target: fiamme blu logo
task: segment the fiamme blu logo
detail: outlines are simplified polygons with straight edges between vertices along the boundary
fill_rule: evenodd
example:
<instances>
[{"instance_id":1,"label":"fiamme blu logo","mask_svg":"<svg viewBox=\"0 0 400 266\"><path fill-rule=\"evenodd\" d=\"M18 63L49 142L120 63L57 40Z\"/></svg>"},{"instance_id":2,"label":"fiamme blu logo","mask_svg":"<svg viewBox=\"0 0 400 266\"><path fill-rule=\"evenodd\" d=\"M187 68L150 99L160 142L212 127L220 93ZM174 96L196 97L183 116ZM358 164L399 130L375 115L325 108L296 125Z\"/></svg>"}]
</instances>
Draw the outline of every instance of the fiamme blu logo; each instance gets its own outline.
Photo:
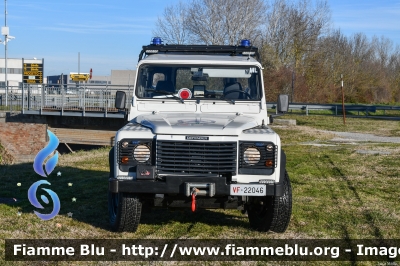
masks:
<instances>
[{"instance_id":1,"label":"fiamme blu logo","mask_svg":"<svg viewBox=\"0 0 400 266\"><path fill-rule=\"evenodd\" d=\"M58 161L58 153L55 149L58 147L59 141L57 137L49 130L47 131L49 138L49 142L47 146L40 151L39 151L34 160L33 167L35 172L42 177L47 178L51 173L54 169ZM48 197L49 195L50 197L53 203L53 209L51 213L45 214L35 211L34 212L40 219L45 220L49 220L55 217L59 213L60 209L60 201L56 193L50 189L46 188L42 188L38 191L39 187L42 185L51 185L51 183L43 179L36 182L31 185L28 191L28 198L31 204L35 207L39 209L45 209L42 205L38 200L37 194L43 193L43 191L48 194L48 196L41 194L40 199L46 204L51 204ZM45 165L44 164L46 158L50 156L52 155L47 161Z\"/></svg>"}]
</instances>

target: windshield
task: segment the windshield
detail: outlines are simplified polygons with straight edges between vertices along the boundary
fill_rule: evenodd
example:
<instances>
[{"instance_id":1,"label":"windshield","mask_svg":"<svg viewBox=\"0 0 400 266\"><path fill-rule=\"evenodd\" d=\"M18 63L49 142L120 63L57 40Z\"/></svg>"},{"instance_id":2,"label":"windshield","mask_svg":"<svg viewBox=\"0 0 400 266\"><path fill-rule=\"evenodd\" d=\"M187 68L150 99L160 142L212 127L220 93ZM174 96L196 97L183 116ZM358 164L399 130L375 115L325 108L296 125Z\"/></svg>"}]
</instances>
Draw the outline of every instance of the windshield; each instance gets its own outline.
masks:
<instances>
[{"instance_id":1,"label":"windshield","mask_svg":"<svg viewBox=\"0 0 400 266\"><path fill-rule=\"evenodd\" d=\"M261 70L255 66L237 66L233 67L221 66L205 66L195 65L191 66L183 65L185 66L147 65L142 65L138 71L138 79L136 87L136 96L139 98L175 98L180 97L188 100L192 99L233 100L260 100L262 96L262 89L260 76Z\"/></svg>"}]
</instances>

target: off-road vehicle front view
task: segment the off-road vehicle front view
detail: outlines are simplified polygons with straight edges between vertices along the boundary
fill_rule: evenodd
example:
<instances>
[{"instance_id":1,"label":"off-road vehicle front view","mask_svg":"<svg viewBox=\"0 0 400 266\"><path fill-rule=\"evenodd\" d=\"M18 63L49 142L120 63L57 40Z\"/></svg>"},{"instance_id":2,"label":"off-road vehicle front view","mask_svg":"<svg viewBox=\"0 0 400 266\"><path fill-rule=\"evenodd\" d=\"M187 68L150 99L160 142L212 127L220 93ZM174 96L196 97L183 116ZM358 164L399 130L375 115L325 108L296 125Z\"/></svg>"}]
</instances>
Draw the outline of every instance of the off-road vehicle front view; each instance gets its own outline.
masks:
<instances>
[{"instance_id":1,"label":"off-road vehicle front view","mask_svg":"<svg viewBox=\"0 0 400 266\"><path fill-rule=\"evenodd\" d=\"M279 136L268 126L273 118L267 115L265 92L261 64L258 59L258 50L245 40L238 46L174 45L162 45L160 38L154 38L152 44L143 47L137 68L135 91L129 105L128 123L116 133L114 148L110 151L109 212L111 227L117 231L136 231L140 221L142 208L150 208L154 206L173 208L178 207L190 208L194 211L198 208L208 208L239 209L248 214L250 226L261 231L285 232L290 220L291 212L291 185L285 168L286 156L282 149ZM124 110L126 95L121 90L116 96L116 107ZM288 103L286 94L278 98L278 111L287 111Z\"/></svg>"}]
</instances>

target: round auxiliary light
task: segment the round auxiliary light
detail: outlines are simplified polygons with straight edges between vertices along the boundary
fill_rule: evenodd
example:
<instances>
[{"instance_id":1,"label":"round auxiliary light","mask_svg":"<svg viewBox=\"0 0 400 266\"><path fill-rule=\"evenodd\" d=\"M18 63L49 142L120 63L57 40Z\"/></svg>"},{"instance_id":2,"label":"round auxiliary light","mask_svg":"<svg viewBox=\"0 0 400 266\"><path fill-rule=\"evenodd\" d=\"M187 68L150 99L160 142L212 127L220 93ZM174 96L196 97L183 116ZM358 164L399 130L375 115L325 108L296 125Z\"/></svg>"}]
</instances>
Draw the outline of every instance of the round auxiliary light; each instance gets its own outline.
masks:
<instances>
[{"instance_id":1,"label":"round auxiliary light","mask_svg":"<svg viewBox=\"0 0 400 266\"><path fill-rule=\"evenodd\" d=\"M151 153L149 147L145 145L139 145L135 147L133 152L133 156L136 161L143 163L149 160L150 159L150 155Z\"/></svg>"},{"instance_id":2,"label":"round auxiliary light","mask_svg":"<svg viewBox=\"0 0 400 266\"><path fill-rule=\"evenodd\" d=\"M272 144L268 144L266 147L266 150L271 152L272 150L273 152L274 146Z\"/></svg>"},{"instance_id":3,"label":"round auxiliary light","mask_svg":"<svg viewBox=\"0 0 400 266\"><path fill-rule=\"evenodd\" d=\"M246 163L250 165L254 165L258 163L260 160L261 155L259 150L257 148L253 147L249 147L244 151L243 158L245 162Z\"/></svg>"},{"instance_id":4,"label":"round auxiliary light","mask_svg":"<svg viewBox=\"0 0 400 266\"><path fill-rule=\"evenodd\" d=\"M192 93L191 90L190 90L186 88L183 88L178 91L178 95L181 99L185 100L186 99L190 99L192 97Z\"/></svg>"},{"instance_id":5,"label":"round auxiliary light","mask_svg":"<svg viewBox=\"0 0 400 266\"><path fill-rule=\"evenodd\" d=\"M127 141L123 141L125 142L122 142L121 146L123 147L121 148L127 148L129 144Z\"/></svg>"},{"instance_id":6,"label":"round auxiliary light","mask_svg":"<svg viewBox=\"0 0 400 266\"><path fill-rule=\"evenodd\" d=\"M162 39L159 37L154 37L152 40L151 44L154 45L161 45L162 43Z\"/></svg>"},{"instance_id":7,"label":"round auxiliary light","mask_svg":"<svg viewBox=\"0 0 400 266\"><path fill-rule=\"evenodd\" d=\"M244 39L242 40L241 41L240 46L249 47L251 46L250 40Z\"/></svg>"}]
</instances>

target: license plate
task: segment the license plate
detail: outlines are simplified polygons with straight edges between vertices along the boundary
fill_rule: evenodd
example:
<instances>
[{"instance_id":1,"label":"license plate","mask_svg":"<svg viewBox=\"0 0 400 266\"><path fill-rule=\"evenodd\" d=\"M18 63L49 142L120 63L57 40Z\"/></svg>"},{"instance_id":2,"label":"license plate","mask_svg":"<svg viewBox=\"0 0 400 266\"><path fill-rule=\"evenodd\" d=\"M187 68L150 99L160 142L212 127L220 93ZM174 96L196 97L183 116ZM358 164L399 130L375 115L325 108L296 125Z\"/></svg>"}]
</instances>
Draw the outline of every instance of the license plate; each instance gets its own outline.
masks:
<instances>
[{"instance_id":1,"label":"license plate","mask_svg":"<svg viewBox=\"0 0 400 266\"><path fill-rule=\"evenodd\" d=\"M230 187L230 195L237 196L265 196L266 194L266 186L262 184L231 184Z\"/></svg>"}]
</instances>

